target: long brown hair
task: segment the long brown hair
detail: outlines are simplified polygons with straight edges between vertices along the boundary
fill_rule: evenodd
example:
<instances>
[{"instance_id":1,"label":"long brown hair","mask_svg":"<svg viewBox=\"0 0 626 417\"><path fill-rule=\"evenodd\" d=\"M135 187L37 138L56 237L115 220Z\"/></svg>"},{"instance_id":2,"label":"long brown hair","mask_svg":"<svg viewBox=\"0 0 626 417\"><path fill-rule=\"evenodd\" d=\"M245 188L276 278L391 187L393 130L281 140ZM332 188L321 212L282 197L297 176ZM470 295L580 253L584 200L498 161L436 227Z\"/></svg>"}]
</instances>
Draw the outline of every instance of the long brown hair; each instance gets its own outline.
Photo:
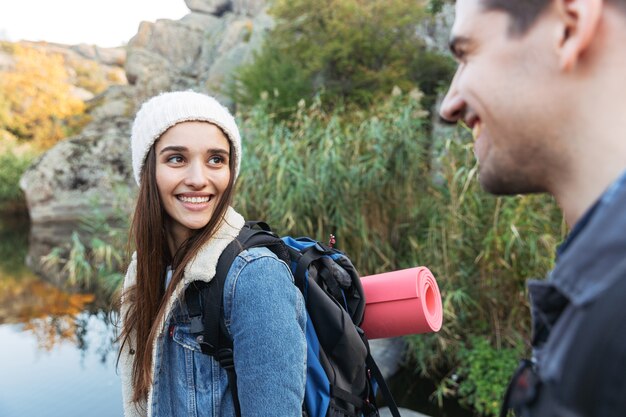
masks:
<instances>
[{"instance_id":1,"label":"long brown hair","mask_svg":"<svg viewBox=\"0 0 626 417\"><path fill-rule=\"evenodd\" d=\"M188 238L174 254L170 253L168 245L166 223L169 217L163 208L156 183L156 163L155 144L148 153L142 173L138 196L130 231L129 241L134 241L137 255L136 284L123 293L124 302L128 307L120 336L121 346L129 342L129 350L134 354L132 374L133 395L132 400L136 402L146 399L151 384L152 354L152 347L160 331L168 303L177 285L182 279L186 265L193 259L204 244L213 236L220 225L232 200L234 184L235 159L233 146L229 139L230 149L229 165L230 177L228 185L216 206L213 214L207 225ZM171 265L174 270L170 285L165 289L165 275L167 265ZM132 345L130 335L135 332L134 346Z\"/></svg>"}]
</instances>

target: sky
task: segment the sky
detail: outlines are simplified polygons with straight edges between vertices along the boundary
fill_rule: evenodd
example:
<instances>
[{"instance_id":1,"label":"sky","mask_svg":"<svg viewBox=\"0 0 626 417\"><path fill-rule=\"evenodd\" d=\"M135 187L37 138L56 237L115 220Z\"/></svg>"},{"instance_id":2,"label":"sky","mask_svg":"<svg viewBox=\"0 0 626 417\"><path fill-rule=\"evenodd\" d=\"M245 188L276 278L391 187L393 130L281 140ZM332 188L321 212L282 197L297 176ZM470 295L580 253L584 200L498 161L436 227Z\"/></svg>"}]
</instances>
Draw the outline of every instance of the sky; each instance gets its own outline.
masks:
<instances>
[{"instance_id":1,"label":"sky","mask_svg":"<svg viewBox=\"0 0 626 417\"><path fill-rule=\"evenodd\" d=\"M0 39L12 41L25 40L72 44L86 43L106 47L124 46L135 34L141 21L154 21L161 18L178 20L189 12L184 0L0 0Z\"/></svg>"}]
</instances>

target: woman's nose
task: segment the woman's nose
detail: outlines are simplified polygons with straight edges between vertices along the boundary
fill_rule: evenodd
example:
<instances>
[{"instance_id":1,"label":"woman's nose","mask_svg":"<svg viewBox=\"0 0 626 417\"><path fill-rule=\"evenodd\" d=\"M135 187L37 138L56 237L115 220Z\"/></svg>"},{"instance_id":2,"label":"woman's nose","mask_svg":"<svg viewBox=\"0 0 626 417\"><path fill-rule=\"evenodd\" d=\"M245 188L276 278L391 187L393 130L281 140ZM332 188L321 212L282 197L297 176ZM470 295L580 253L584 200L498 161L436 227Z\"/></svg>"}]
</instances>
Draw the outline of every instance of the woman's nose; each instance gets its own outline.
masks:
<instances>
[{"instance_id":1,"label":"woman's nose","mask_svg":"<svg viewBox=\"0 0 626 417\"><path fill-rule=\"evenodd\" d=\"M203 188L208 182L206 168L202 163L197 162L193 162L189 164L186 175L185 182L187 185L196 188Z\"/></svg>"}]
</instances>

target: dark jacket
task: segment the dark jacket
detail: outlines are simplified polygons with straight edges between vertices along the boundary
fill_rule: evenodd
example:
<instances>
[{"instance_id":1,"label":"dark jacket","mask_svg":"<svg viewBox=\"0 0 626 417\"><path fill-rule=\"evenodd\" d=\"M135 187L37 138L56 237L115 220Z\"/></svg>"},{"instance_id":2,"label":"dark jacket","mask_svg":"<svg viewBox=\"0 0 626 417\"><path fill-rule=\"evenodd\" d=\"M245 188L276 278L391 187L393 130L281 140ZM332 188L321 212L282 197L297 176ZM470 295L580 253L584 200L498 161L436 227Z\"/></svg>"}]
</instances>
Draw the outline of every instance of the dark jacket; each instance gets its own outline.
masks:
<instances>
[{"instance_id":1,"label":"dark jacket","mask_svg":"<svg viewBox=\"0 0 626 417\"><path fill-rule=\"evenodd\" d=\"M574 229L566 243L566 248L560 252L554 269L547 281L530 281L528 286L530 295L533 326L533 358L512 382L510 393L510 403L516 404L517 415L525 417L575 417L626 417L626 174L621 179L616 181L582 220L584 224Z\"/></svg>"}]
</instances>

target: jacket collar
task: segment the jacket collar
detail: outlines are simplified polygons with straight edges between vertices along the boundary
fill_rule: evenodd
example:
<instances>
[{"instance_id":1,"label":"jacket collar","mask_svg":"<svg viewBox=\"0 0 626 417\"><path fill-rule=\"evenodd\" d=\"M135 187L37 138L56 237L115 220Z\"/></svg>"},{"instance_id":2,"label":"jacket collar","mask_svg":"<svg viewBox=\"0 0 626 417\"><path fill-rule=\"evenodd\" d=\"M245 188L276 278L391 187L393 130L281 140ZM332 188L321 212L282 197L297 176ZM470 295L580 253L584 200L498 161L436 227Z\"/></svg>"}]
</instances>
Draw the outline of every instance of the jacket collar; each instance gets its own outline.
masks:
<instances>
[{"instance_id":1,"label":"jacket collar","mask_svg":"<svg viewBox=\"0 0 626 417\"><path fill-rule=\"evenodd\" d=\"M626 258L626 172L618 180L611 185L592 209L591 215L583 217L585 224L580 227L575 227L576 234L566 241L566 248L560 252L556 265L550 276L548 283L569 299L574 305L583 305L593 300L600 294L611 286L619 276L610 272Z\"/></svg>"}]
</instances>

